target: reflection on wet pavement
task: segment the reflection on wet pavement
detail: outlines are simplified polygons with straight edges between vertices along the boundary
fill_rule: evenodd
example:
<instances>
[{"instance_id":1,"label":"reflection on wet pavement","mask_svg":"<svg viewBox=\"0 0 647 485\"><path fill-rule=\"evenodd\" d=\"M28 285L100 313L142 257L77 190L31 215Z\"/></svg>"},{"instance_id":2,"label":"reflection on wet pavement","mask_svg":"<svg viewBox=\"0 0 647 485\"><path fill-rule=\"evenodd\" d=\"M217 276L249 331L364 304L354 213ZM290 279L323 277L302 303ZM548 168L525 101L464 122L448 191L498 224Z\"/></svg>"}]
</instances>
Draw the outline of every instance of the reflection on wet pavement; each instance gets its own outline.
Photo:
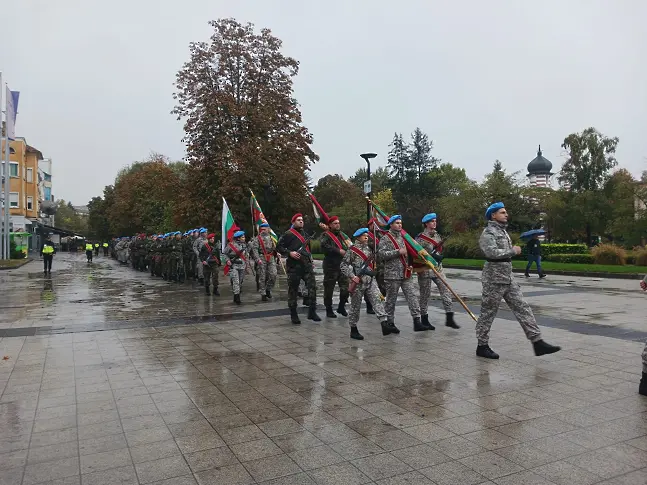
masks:
<instances>
[{"instance_id":1,"label":"reflection on wet pavement","mask_svg":"<svg viewBox=\"0 0 647 485\"><path fill-rule=\"evenodd\" d=\"M168 284L105 261L87 269L80 260L56 261L51 280L29 272L1 275L3 286L10 283L12 300L2 300L2 322L39 315L62 325L58 312L82 325L85 317L109 321L150 320L148 327L0 339L0 423L0 484L20 484L266 484L476 484L585 483L638 484L647 481L647 399L638 395L641 343L544 327L546 339L564 346L562 352L536 359L518 324L498 319L492 331L492 345L503 357L498 361L485 361L474 356L474 325L462 316L460 332L440 327L434 332L413 332L406 307L397 307L396 316L403 333L383 338L377 320L362 315L359 324L366 341L350 341L346 318L291 326L283 315L155 326L155 318L210 311L210 302L194 288ZM225 300L213 306L231 307Z\"/></svg>"}]
</instances>

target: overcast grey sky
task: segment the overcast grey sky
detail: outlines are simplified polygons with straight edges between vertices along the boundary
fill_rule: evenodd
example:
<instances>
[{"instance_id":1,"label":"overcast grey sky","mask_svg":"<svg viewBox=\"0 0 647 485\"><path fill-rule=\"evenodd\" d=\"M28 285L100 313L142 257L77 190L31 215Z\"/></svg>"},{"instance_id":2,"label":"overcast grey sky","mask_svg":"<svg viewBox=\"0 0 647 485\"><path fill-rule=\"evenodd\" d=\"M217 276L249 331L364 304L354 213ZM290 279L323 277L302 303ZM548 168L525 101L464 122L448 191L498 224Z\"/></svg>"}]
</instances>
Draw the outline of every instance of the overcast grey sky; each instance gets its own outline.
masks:
<instances>
[{"instance_id":1,"label":"overcast grey sky","mask_svg":"<svg viewBox=\"0 0 647 485\"><path fill-rule=\"evenodd\" d=\"M376 165L385 165L389 142L396 131L408 134L418 125L435 141L434 155L466 169L470 178L481 179L498 157L510 171L524 170L539 145L557 169L564 159L560 145L565 135L591 126L620 138L618 161L636 175L647 166L647 2L643 0L546 0L539 2L513 0L465 1L413 0L253 0L128 0L0 0L3 20L0 25L0 67L12 89L22 91L16 132L54 161L54 195L83 205L111 182L120 168L155 151L179 160L184 156L182 125L171 116L174 75L188 58L188 42L209 39L208 20L227 17L269 28L284 41L284 52L300 61L301 69L294 86L306 124L315 137L314 149L321 157L312 174L315 179L329 173L351 174L364 163L357 154L370 150L379 153Z\"/></svg>"}]
</instances>

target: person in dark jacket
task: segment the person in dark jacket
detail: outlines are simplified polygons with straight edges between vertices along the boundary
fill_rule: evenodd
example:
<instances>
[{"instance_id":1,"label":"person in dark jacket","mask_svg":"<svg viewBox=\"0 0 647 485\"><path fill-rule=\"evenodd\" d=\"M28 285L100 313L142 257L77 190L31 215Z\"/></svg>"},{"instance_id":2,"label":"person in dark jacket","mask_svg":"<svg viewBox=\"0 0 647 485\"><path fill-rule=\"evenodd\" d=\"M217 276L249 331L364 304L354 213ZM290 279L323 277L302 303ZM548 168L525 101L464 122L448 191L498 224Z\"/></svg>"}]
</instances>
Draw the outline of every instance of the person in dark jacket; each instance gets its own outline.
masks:
<instances>
[{"instance_id":1,"label":"person in dark jacket","mask_svg":"<svg viewBox=\"0 0 647 485\"><path fill-rule=\"evenodd\" d=\"M40 252L43 258L44 266L44 275L51 274L51 269L53 260L53 256L56 252L56 249L49 236L48 236L44 242Z\"/></svg>"},{"instance_id":2,"label":"person in dark jacket","mask_svg":"<svg viewBox=\"0 0 647 485\"><path fill-rule=\"evenodd\" d=\"M324 294L324 303L326 310L326 316L330 318L336 318L336 314L333 310L333 294L335 286L338 284L340 289L340 299L336 312L343 316L348 316L345 306L348 301L349 295L348 289L349 285L348 279L340 269L341 262L352 243L341 230L338 216L331 216L327 222L327 229L320 238L321 246L324 255L323 266L324 280L323 278Z\"/></svg>"},{"instance_id":3,"label":"person in dark jacket","mask_svg":"<svg viewBox=\"0 0 647 485\"><path fill-rule=\"evenodd\" d=\"M541 243L537 234L535 234L528 242L526 246L527 250L528 263L525 272L525 277L530 277L529 272L533 262L536 264L538 274L540 278L544 278L545 274L542 272L541 263Z\"/></svg>"}]
</instances>

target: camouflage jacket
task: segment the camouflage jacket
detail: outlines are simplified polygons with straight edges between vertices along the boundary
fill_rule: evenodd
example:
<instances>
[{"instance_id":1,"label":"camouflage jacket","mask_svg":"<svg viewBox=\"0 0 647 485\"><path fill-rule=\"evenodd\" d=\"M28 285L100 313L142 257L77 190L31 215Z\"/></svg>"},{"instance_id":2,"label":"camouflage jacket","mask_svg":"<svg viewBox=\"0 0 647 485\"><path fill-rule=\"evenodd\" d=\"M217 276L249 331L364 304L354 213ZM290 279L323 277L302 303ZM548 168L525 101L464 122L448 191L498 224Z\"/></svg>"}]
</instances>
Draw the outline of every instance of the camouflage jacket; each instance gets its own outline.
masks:
<instances>
[{"instance_id":1,"label":"camouflage jacket","mask_svg":"<svg viewBox=\"0 0 647 485\"><path fill-rule=\"evenodd\" d=\"M190 237L187 236L182 239L182 249L183 255L185 259L190 259L195 254L193 250L193 246L194 240Z\"/></svg>"},{"instance_id":2,"label":"camouflage jacket","mask_svg":"<svg viewBox=\"0 0 647 485\"><path fill-rule=\"evenodd\" d=\"M340 269L341 271L346 277L351 278L358 274L364 264L364 259L353 251L349 249L346 253L341 262ZM357 243L353 246L358 249L370 259L374 257L374 254L369 244L363 244ZM365 275L361 277L362 284L369 284L371 280L371 276Z\"/></svg>"},{"instance_id":3,"label":"camouflage jacket","mask_svg":"<svg viewBox=\"0 0 647 485\"><path fill-rule=\"evenodd\" d=\"M199 253L202 243L207 240L206 239L200 236L196 238L195 238L192 243L192 249L195 255L199 257Z\"/></svg>"},{"instance_id":4,"label":"camouflage jacket","mask_svg":"<svg viewBox=\"0 0 647 485\"><path fill-rule=\"evenodd\" d=\"M201 262L205 262L211 266L216 265L221 265L221 257L219 248L217 242L212 245L207 242L209 241L204 241L200 244L199 251L199 259Z\"/></svg>"},{"instance_id":5,"label":"camouflage jacket","mask_svg":"<svg viewBox=\"0 0 647 485\"><path fill-rule=\"evenodd\" d=\"M247 245L248 244L235 241L230 241L222 252L223 259L231 263L232 268L241 270L245 269L247 260L249 259L249 255ZM238 252L242 257L242 258L237 255L233 247L235 247Z\"/></svg>"},{"instance_id":6,"label":"camouflage jacket","mask_svg":"<svg viewBox=\"0 0 647 485\"><path fill-rule=\"evenodd\" d=\"M429 230L425 230L416 237L416 241L431 255L435 249L432 243L427 241L421 237L423 235L433 240L438 243L442 242L442 238L438 232L434 230L430 231ZM419 278L429 278L436 277L430 269L421 271L417 271ZM442 271L442 264L438 263L437 271Z\"/></svg>"},{"instance_id":7,"label":"camouflage jacket","mask_svg":"<svg viewBox=\"0 0 647 485\"><path fill-rule=\"evenodd\" d=\"M381 238L378 245L378 256L384 263L384 279L404 279L404 266L402 263L399 253L386 233ZM397 243L400 248L405 248L405 242L402 235L393 231L388 231ZM407 254L404 257L408 264L410 264Z\"/></svg>"},{"instance_id":8,"label":"camouflage jacket","mask_svg":"<svg viewBox=\"0 0 647 485\"><path fill-rule=\"evenodd\" d=\"M512 242L506 230L507 225L490 220L480 237L479 244L480 248L488 261L484 265L482 276L483 281L494 283L510 284L512 280L512 264L510 260L515 254L513 249Z\"/></svg>"},{"instance_id":9,"label":"camouflage jacket","mask_svg":"<svg viewBox=\"0 0 647 485\"><path fill-rule=\"evenodd\" d=\"M269 233L261 233L250 241L249 246L249 253L251 258L255 261L260 261L272 262L272 257L276 252L276 245ZM265 253L264 253L260 243L261 237L262 240Z\"/></svg>"}]
</instances>

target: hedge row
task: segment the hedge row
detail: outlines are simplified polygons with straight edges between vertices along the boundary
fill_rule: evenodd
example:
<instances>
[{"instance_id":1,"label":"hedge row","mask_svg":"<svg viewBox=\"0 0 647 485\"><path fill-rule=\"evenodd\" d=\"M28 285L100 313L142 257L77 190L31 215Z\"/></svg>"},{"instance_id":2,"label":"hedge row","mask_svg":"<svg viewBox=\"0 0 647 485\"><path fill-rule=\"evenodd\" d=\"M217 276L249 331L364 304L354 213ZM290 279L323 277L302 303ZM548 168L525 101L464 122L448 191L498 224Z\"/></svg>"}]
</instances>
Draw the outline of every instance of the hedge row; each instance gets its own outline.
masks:
<instances>
[{"instance_id":1,"label":"hedge row","mask_svg":"<svg viewBox=\"0 0 647 485\"><path fill-rule=\"evenodd\" d=\"M548 258L545 259L552 262L565 263L594 264L594 257L590 254L553 254Z\"/></svg>"}]
</instances>

